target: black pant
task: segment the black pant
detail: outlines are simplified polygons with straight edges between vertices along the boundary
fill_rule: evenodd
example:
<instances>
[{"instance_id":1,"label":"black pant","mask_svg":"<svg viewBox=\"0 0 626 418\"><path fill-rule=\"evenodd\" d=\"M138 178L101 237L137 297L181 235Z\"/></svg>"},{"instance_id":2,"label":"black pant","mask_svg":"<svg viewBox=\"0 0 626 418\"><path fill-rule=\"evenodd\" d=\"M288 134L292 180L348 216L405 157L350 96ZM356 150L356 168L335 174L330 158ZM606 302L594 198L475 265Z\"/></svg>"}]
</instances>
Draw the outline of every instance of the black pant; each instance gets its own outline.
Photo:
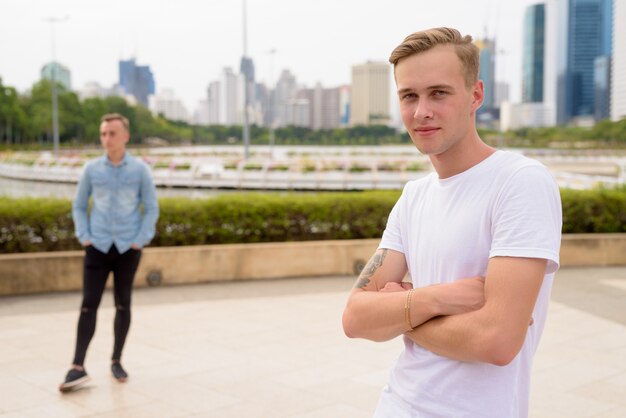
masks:
<instances>
[{"instance_id":1,"label":"black pant","mask_svg":"<svg viewBox=\"0 0 626 418\"><path fill-rule=\"evenodd\" d=\"M109 273L113 271L114 281L114 295L116 311L114 323L114 331L115 339L112 360L120 361L122 351L131 322L131 294L134 277L141 257L141 250L130 249L121 255L113 244L108 253L103 253L92 246L88 246L85 251L83 278L83 297L77 332L76 346L73 364L83 365L87 349L94 334L96 326L97 310L99 306Z\"/></svg>"}]
</instances>

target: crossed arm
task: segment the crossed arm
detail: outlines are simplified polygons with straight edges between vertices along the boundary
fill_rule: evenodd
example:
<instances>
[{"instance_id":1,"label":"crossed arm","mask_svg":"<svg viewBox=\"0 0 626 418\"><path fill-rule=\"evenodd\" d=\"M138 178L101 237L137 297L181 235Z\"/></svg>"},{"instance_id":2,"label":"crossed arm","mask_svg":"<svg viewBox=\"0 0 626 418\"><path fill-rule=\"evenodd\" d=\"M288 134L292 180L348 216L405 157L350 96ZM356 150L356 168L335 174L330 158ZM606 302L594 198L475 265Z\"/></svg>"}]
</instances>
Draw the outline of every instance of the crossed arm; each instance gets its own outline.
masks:
<instances>
[{"instance_id":1,"label":"crossed arm","mask_svg":"<svg viewBox=\"0 0 626 418\"><path fill-rule=\"evenodd\" d=\"M378 341L388 340L404 334L415 342L439 355L462 361L477 361L500 365L508 364L521 349L546 267L546 260L529 258L497 257L490 259L486 279L476 277L458 280L450 283L418 288L413 291L410 302L410 319L413 329L409 330L405 317L405 304L410 286L401 282L407 271L406 261L403 254L392 250L379 249L362 272L350 294L343 316L343 324L346 335Z\"/></svg>"}]
</instances>

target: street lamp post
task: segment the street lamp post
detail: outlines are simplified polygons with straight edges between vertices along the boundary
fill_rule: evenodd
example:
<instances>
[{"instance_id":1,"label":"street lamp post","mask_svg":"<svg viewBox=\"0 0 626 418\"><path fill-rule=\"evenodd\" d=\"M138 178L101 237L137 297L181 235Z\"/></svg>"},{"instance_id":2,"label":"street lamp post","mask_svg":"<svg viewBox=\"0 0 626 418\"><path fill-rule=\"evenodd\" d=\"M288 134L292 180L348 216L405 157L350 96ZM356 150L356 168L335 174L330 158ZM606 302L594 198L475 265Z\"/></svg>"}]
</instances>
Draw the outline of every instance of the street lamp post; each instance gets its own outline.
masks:
<instances>
[{"instance_id":1,"label":"street lamp post","mask_svg":"<svg viewBox=\"0 0 626 418\"><path fill-rule=\"evenodd\" d=\"M53 149L54 155L58 155L59 149L59 133L58 110L57 76L56 75L58 66L56 62L55 39L55 23L63 22L68 19L68 15L61 18L55 18L53 17L44 19L51 24L51 33L52 55L51 81L52 99L53 144Z\"/></svg>"},{"instance_id":2,"label":"street lamp post","mask_svg":"<svg viewBox=\"0 0 626 418\"><path fill-rule=\"evenodd\" d=\"M276 91L275 84L273 81L273 70L274 56L276 52L276 49L272 49L268 52L270 55L270 72L269 76L270 96L270 103L269 134L270 160L274 160L274 153L275 131L275 114L276 96L275 98Z\"/></svg>"},{"instance_id":3,"label":"street lamp post","mask_svg":"<svg viewBox=\"0 0 626 418\"><path fill-rule=\"evenodd\" d=\"M250 81L247 69L244 73L244 98L243 121L243 132L244 154L244 160L248 161L249 157L250 136L249 119L249 83ZM243 51L242 64L247 64L247 43L247 31L246 0L243 0Z\"/></svg>"}]
</instances>

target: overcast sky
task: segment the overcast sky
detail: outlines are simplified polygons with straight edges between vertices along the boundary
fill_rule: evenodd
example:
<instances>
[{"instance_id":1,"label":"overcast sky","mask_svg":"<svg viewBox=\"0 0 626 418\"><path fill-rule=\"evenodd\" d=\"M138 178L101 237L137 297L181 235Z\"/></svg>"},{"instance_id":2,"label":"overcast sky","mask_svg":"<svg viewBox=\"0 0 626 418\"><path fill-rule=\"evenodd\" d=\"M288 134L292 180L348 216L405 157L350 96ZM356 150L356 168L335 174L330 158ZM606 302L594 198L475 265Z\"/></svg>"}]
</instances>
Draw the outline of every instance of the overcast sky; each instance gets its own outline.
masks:
<instances>
[{"instance_id":1,"label":"overcast sky","mask_svg":"<svg viewBox=\"0 0 626 418\"><path fill-rule=\"evenodd\" d=\"M158 90L170 87L192 112L198 101L205 97L208 84L217 79L222 68L228 65L238 71L243 48L242 0L13 0L2 2L0 9L0 75L5 85L15 86L22 93L39 79L40 68L52 58L51 25L45 19L68 17L65 21L55 24L56 59L70 69L73 89L81 89L86 82L95 81L108 88L118 81L118 60L136 57L138 64L151 66ZM350 83L351 66L369 60L387 60L390 52L410 32L437 26L451 26L480 39L485 33L496 38L498 51L497 79L511 84L511 99L518 100L521 94L521 61L523 17L526 6L537 3L530 0L384 0L248 0L248 55L254 59L257 80L274 82L282 69L291 69L300 84L312 86L319 81L327 88ZM271 60L270 49L277 50Z\"/></svg>"}]
</instances>

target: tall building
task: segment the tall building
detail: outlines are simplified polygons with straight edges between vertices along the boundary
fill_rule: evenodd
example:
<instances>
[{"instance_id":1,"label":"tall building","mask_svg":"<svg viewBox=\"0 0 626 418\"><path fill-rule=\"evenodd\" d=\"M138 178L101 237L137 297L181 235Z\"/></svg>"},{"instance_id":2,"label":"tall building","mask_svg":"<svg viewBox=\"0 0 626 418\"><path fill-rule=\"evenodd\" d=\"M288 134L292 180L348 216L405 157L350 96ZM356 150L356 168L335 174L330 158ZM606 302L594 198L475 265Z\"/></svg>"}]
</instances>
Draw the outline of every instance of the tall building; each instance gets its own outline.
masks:
<instances>
[{"instance_id":1,"label":"tall building","mask_svg":"<svg viewBox=\"0 0 626 418\"><path fill-rule=\"evenodd\" d=\"M302 89L298 91L297 97L296 101L292 101L292 116L297 114L293 109L294 104L298 109L302 113L305 104L308 104L308 128L316 130L321 129L331 129L341 127L341 110L340 106L341 100L341 88L325 88L318 82L315 87L310 89ZM289 122L297 126L305 126L301 122L307 119L301 117L298 121L299 125L293 120Z\"/></svg>"},{"instance_id":2,"label":"tall building","mask_svg":"<svg viewBox=\"0 0 626 418\"><path fill-rule=\"evenodd\" d=\"M94 97L103 98L113 96L124 97L124 92L118 84L116 84L110 88L106 88L100 85L99 83L91 81L84 84L83 88L78 91L78 93L80 100L85 100L85 99Z\"/></svg>"},{"instance_id":3,"label":"tall building","mask_svg":"<svg viewBox=\"0 0 626 418\"><path fill-rule=\"evenodd\" d=\"M289 110L291 101L295 100L298 92L296 80L295 76L288 70L283 70L278 80L273 94L274 114L276 127L281 127L289 125L291 111Z\"/></svg>"},{"instance_id":4,"label":"tall building","mask_svg":"<svg viewBox=\"0 0 626 418\"><path fill-rule=\"evenodd\" d=\"M257 99L256 95L255 74L255 67L252 58L243 55L240 62L240 75L242 76L245 90L243 91L244 103L245 103L244 107L247 108L249 118L248 119L251 124L256 122L254 115L255 113Z\"/></svg>"},{"instance_id":5,"label":"tall building","mask_svg":"<svg viewBox=\"0 0 626 418\"><path fill-rule=\"evenodd\" d=\"M548 126L552 126L566 123L565 110L566 106L565 97L565 83L567 64L567 44L568 10L569 0L545 0L545 28L544 81L543 87L544 105L554 117L549 122Z\"/></svg>"},{"instance_id":6,"label":"tall building","mask_svg":"<svg viewBox=\"0 0 626 418\"><path fill-rule=\"evenodd\" d=\"M565 123L577 118L591 118L594 113L594 70L596 58L600 56L610 56L612 47L612 15L611 0L569 0L568 10L567 43L567 65L565 77L565 106L564 113Z\"/></svg>"},{"instance_id":7,"label":"tall building","mask_svg":"<svg viewBox=\"0 0 626 418\"><path fill-rule=\"evenodd\" d=\"M509 101L510 97L510 85L506 82L496 82L496 95L495 93L496 101L496 105L499 109L502 103Z\"/></svg>"},{"instance_id":8,"label":"tall building","mask_svg":"<svg viewBox=\"0 0 626 418\"><path fill-rule=\"evenodd\" d=\"M339 87L339 98L340 120L340 126L344 127L349 126L350 122L350 104L351 88L347 84L343 86Z\"/></svg>"},{"instance_id":9,"label":"tall building","mask_svg":"<svg viewBox=\"0 0 626 418\"><path fill-rule=\"evenodd\" d=\"M594 75L593 79L594 85L594 111L593 113L595 121L607 119L610 117L610 80L611 60L609 56L598 56L594 61Z\"/></svg>"},{"instance_id":10,"label":"tall building","mask_svg":"<svg viewBox=\"0 0 626 418\"><path fill-rule=\"evenodd\" d=\"M613 11L613 45L612 49L613 55L611 61L611 82L610 84L611 92L610 98L611 120L616 121L626 118L626 25L623 23L626 22L626 0L614 0ZM621 21L621 25L616 23Z\"/></svg>"},{"instance_id":11,"label":"tall building","mask_svg":"<svg viewBox=\"0 0 626 418\"><path fill-rule=\"evenodd\" d=\"M352 83L350 117L350 121L351 125L376 125L381 124L386 125L390 123L390 64L383 62L366 62L368 63L352 66Z\"/></svg>"},{"instance_id":12,"label":"tall building","mask_svg":"<svg viewBox=\"0 0 626 418\"><path fill-rule=\"evenodd\" d=\"M220 124L220 81L214 81L209 84L207 91L208 121L208 125L216 125Z\"/></svg>"},{"instance_id":13,"label":"tall building","mask_svg":"<svg viewBox=\"0 0 626 418\"><path fill-rule=\"evenodd\" d=\"M175 121L189 121L189 115L187 110L179 98L177 98L172 89L163 89L157 94L151 95L149 98L149 110L155 115L162 115L167 119Z\"/></svg>"},{"instance_id":14,"label":"tall building","mask_svg":"<svg viewBox=\"0 0 626 418\"><path fill-rule=\"evenodd\" d=\"M235 73L231 67L225 67L219 75L219 79L209 84L205 106L206 120L208 125L223 125L227 126L240 125L244 122L244 109L247 109L248 123L266 127L270 118L267 108L270 101L270 91L263 85L254 81L254 67L251 59L244 57L241 62L241 73ZM245 107L246 97L245 85L249 87L247 93L248 105Z\"/></svg>"},{"instance_id":15,"label":"tall building","mask_svg":"<svg viewBox=\"0 0 626 418\"><path fill-rule=\"evenodd\" d=\"M296 99L290 102L290 108L289 125L314 129L313 126L319 121L319 106L315 99L316 99L316 89L302 88L297 91Z\"/></svg>"},{"instance_id":16,"label":"tall building","mask_svg":"<svg viewBox=\"0 0 626 418\"><path fill-rule=\"evenodd\" d=\"M341 87L323 89L319 92L320 108L320 116L319 127L322 129L333 129L341 126Z\"/></svg>"},{"instance_id":17,"label":"tall building","mask_svg":"<svg viewBox=\"0 0 626 418\"><path fill-rule=\"evenodd\" d=\"M482 40L476 40L475 44L480 50L479 60L480 58L479 79L483 81L484 89L484 100L482 105L477 112L477 123L482 126L493 127L494 123L499 119L499 110L496 104L496 85L495 74L496 46L495 41L486 38Z\"/></svg>"},{"instance_id":18,"label":"tall building","mask_svg":"<svg viewBox=\"0 0 626 418\"><path fill-rule=\"evenodd\" d=\"M244 104L244 93L243 88L244 79L233 71L230 67L224 68L219 81L218 108L218 124L229 126L242 124Z\"/></svg>"},{"instance_id":19,"label":"tall building","mask_svg":"<svg viewBox=\"0 0 626 418\"><path fill-rule=\"evenodd\" d=\"M532 102L513 104L509 102L504 102L500 110L500 129L503 131L518 129L524 127L543 127L550 126L554 119L552 108L541 102Z\"/></svg>"},{"instance_id":20,"label":"tall building","mask_svg":"<svg viewBox=\"0 0 626 418\"><path fill-rule=\"evenodd\" d=\"M269 87L262 83L255 83L255 93L254 93L256 101L252 109L252 118L253 122L260 126L269 127L273 118L273 114L271 113L272 97L272 91Z\"/></svg>"},{"instance_id":21,"label":"tall building","mask_svg":"<svg viewBox=\"0 0 626 418\"><path fill-rule=\"evenodd\" d=\"M40 73L42 79L52 80L54 78L58 84L61 84L66 91L71 91L71 74L69 69L63 65L57 62L50 62L43 66Z\"/></svg>"},{"instance_id":22,"label":"tall building","mask_svg":"<svg viewBox=\"0 0 626 418\"><path fill-rule=\"evenodd\" d=\"M486 39L475 41L476 46L480 49L480 64L479 79L483 81L484 87L484 96L483 108L490 109L495 107L495 68L496 46L494 40Z\"/></svg>"},{"instance_id":23,"label":"tall building","mask_svg":"<svg viewBox=\"0 0 626 418\"><path fill-rule=\"evenodd\" d=\"M192 123L198 125L206 126L211 125L210 118L210 108L208 100L200 100L197 105L196 109L192 117Z\"/></svg>"},{"instance_id":24,"label":"tall building","mask_svg":"<svg viewBox=\"0 0 626 418\"><path fill-rule=\"evenodd\" d=\"M289 122L288 125L292 125L298 127L302 127L309 128L311 124L311 118L310 120L311 110L311 106L310 101L306 98L296 98L288 102L287 107L287 117Z\"/></svg>"},{"instance_id":25,"label":"tall building","mask_svg":"<svg viewBox=\"0 0 626 418\"><path fill-rule=\"evenodd\" d=\"M137 66L134 58L129 60L123 60L119 61L119 84L126 94L134 96L138 103L140 103L147 107L148 105L148 96L155 93L155 83L154 78L149 66Z\"/></svg>"},{"instance_id":26,"label":"tall building","mask_svg":"<svg viewBox=\"0 0 626 418\"><path fill-rule=\"evenodd\" d=\"M544 83L545 31L545 4L530 5L526 10L524 19L523 48L522 97L522 102L529 103L543 102L544 98L543 89Z\"/></svg>"},{"instance_id":27,"label":"tall building","mask_svg":"<svg viewBox=\"0 0 626 418\"><path fill-rule=\"evenodd\" d=\"M243 97L243 78L233 72L232 67L224 67L217 80L210 83L207 91L208 121L210 125L222 125L226 126L239 125L242 123L244 98Z\"/></svg>"}]
</instances>

